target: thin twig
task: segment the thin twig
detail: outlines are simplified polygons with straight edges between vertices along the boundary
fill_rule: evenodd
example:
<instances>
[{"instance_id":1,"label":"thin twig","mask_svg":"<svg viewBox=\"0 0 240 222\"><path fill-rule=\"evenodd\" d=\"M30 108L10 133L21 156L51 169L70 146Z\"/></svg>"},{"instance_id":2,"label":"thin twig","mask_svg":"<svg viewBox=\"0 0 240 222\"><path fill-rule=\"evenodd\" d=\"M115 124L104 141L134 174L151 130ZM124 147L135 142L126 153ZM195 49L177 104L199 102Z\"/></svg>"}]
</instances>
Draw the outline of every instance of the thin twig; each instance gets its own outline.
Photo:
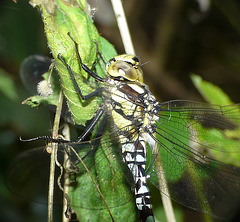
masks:
<instances>
[{"instance_id":1,"label":"thin twig","mask_svg":"<svg viewBox=\"0 0 240 222\"><path fill-rule=\"evenodd\" d=\"M52 222L53 220L53 205L54 189L54 185L55 167L55 162L57 155L57 145L56 143L52 143L52 148L50 166L49 184L48 203L48 222ZM63 95L62 91L60 91L58 99L58 101L55 118L54 122L53 131L52 135L53 139L57 139L58 135L58 131L59 127L60 119L61 112L63 100Z\"/></svg>"},{"instance_id":2,"label":"thin twig","mask_svg":"<svg viewBox=\"0 0 240 222\"><path fill-rule=\"evenodd\" d=\"M64 197L69 194L69 190L70 190L69 186L70 182L70 175L67 169L66 171L65 169L64 178L64 188L63 192L67 195L64 195L63 200L63 222L68 222L69 220L70 219L66 218L65 213L68 209L69 205L69 203L67 203L67 199ZM64 125L64 128L62 132L65 139L69 141L70 141L71 137L70 136L70 129L68 124L66 122ZM64 152L64 166L68 169L70 168L70 161L66 152ZM66 149L69 149L67 146Z\"/></svg>"},{"instance_id":3,"label":"thin twig","mask_svg":"<svg viewBox=\"0 0 240 222\"><path fill-rule=\"evenodd\" d=\"M169 192L165 175L164 170L161 159L160 160L158 145L157 147L157 142L154 151L154 155L157 155L157 157L155 161L155 165L158 170L157 171L158 181L160 189L163 192L160 192L162 200L165 213L166 217L168 222L176 222L176 221L173 209L172 204L170 197L170 193Z\"/></svg>"},{"instance_id":4,"label":"thin twig","mask_svg":"<svg viewBox=\"0 0 240 222\"><path fill-rule=\"evenodd\" d=\"M111 0L113 8L118 25L121 36L126 53L129 54L135 55L135 52L131 38L131 37L126 19L122 4L121 0Z\"/></svg>"}]
</instances>

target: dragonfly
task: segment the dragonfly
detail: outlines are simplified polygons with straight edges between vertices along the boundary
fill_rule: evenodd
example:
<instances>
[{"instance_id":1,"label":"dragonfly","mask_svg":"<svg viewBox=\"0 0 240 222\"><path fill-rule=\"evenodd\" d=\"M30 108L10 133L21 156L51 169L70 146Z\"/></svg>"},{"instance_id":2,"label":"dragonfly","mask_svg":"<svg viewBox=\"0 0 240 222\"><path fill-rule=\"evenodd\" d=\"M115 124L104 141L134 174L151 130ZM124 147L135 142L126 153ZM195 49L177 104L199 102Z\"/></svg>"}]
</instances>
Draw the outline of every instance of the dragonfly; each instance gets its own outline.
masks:
<instances>
[{"instance_id":1,"label":"dragonfly","mask_svg":"<svg viewBox=\"0 0 240 222\"><path fill-rule=\"evenodd\" d=\"M102 97L103 105L97 110L93 119L84 132L76 141L56 140L45 137L39 137L35 139L45 139L62 144L69 144L81 153L80 158L86 161L88 168L95 164L88 158L97 155L99 144L109 142L112 146L116 145L122 161L126 165L131 177L126 183L133 183L136 205L139 212L140 221L155 220L152 208L150 191L148 187L147 180L151 182L164 193L177 202L187 207L210 215L217 218L227 218L231 216L232 212L237 210L240 205L240 169L229 162L226 157L233 153L237 155L240 147L239 135L240 121L240 104L223 106L184 100L175 100L159 103L143 81L143 73L140 67L140 60L135 55L118 55L106 62L106 78L100 77L82 62L78 49L78 44L69 34L74 44L81 68L96 80L99 84L99 88L87 95L83 95L74 73L61 54L57 58L66 66L79 96L83 101L98 96ZM69 155L74 166L79 164L78 158ZM94 138L88 142L83 142L90 133L94 133ZM104 155L100 155L99 161L100 163ZM154 163L161 162L161 167ZM99 52L100 59L104 60ZM106 132L107 125L110 131ZM116 182L121 180L113 178ZM113 168L116 171L122 169ZM124 164L120 164L124 169ZM169 193L164 192L169 189Z\"/></svg>"}]
</instances>

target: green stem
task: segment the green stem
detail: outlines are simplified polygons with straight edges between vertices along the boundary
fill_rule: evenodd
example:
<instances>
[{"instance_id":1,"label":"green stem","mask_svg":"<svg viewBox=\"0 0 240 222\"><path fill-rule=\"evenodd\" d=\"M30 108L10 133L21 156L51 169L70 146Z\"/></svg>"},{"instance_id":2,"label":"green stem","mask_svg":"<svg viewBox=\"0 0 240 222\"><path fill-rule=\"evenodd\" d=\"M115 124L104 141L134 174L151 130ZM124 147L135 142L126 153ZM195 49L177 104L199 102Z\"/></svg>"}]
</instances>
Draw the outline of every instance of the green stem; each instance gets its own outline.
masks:
<instances>
[{"instance_id":1,"label":"green stem","mask_svg":"<svg viewBox=\"0 0 240 222\"><path fill-rule=\"evenodd\" d=\"M52 147L51 157L50 166L49 184L48 203L48 222L52 222L53 220L53 203L54 185L55 167L55 161L57 157L57 144L53 142ZM60 91L58 101L55 118L54 123L52 136L54 140L55 139L58 137L58 132L60 120L61 110L62 109L63 97L62 91Z\"/></svg>"}]
</instances>

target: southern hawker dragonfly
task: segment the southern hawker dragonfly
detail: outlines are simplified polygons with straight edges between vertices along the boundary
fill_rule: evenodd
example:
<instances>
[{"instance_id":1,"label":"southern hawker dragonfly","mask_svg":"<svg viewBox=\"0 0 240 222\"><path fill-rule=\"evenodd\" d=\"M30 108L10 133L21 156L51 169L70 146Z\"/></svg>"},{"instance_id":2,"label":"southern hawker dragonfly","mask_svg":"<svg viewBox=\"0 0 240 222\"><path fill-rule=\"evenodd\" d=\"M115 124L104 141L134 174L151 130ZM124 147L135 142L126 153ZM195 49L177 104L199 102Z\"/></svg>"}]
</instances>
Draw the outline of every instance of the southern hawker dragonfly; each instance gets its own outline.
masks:
<instances>
[{"instance_id":1,"label":"southern hawker dragonfly","mask_svg":"<svg viewBox=\"0 0 240 222\"><path fill-rule=\"evenodd\" d=\"M89 169L98 164L106 157L112 160L104 167L111 169L111 175L101 175L107 184L111 184L114 190L106 192L117 192L122 205L131 199L131 194L126 194L121 197L121 192L117 187L119 182L123 180L127 187L133 187L140 219L141 221L154 220L151 201L151 196L146 180L150 181L163 192L168 189L170 198L183 205L218 218L226 218L231 216L232 212L237 210L240 205L240 169L234 166L229 165L226 156L233 152L237 153L240 149L239 133L240 123L240 104L223 106L183 100L175 100L159 103L143 82L139 59L135 56L124 54L113 58L106 63L107 78L102 78L82 63L81 57L78 51L78 43L73 40L81 67L98 82L99 86L96 90L87 95L83 94L77 82L76 75L60 53L58 59L66 66L79 96L83 100L90 100L97 96L101 97L103 102L101 107L97 110L95 116L83 133L75 142L61 139L54 139L43 136L32 139L43 139L59 143L61 147L70 146L78 152L79 157L75 153L67 152L70 161L77 169L74 173L78 175L86 173L78 158L83 160ZM112 199L106 198L106 203L111 209L115 207ZM92 138L89 142L84 140L92 133ZM121 171L122 175L129 176L119 176L117 171ZM98 202L95 209L99 209ZM161 164L155 165L156 161ZM73 197L79 199L84 199L79 197ZM96 175L99 180L100 176Z\"/></svg>"}]
</instances>

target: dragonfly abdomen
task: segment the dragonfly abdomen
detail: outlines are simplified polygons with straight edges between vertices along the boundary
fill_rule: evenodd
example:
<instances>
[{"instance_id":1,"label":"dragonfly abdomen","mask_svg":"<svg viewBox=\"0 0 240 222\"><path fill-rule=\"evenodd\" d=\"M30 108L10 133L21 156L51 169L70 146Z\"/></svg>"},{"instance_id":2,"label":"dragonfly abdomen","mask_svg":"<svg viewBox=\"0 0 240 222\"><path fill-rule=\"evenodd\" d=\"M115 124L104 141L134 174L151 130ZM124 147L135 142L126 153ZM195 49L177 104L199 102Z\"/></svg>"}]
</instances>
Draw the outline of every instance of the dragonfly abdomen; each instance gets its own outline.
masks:
<instances>
[{"instance_id":1,"label":"dragonfly abdomen","mask_svg":"<svg viewBox=\"0 0 240 222\"><path fill-rule=\"evenodd\" d=\"M126 163L131 171L133 175L135 185L135 189L136 203L140 215L141 221L146 221L149 216L153 217L152 206L150 198L150 192L147 183L147 176L145 171L146 165L146 145L142 137L140 135L139 137L136 141L126 142L126 143L122 145L122 148L123 158Z\"/></svg>"}]
</instances>

